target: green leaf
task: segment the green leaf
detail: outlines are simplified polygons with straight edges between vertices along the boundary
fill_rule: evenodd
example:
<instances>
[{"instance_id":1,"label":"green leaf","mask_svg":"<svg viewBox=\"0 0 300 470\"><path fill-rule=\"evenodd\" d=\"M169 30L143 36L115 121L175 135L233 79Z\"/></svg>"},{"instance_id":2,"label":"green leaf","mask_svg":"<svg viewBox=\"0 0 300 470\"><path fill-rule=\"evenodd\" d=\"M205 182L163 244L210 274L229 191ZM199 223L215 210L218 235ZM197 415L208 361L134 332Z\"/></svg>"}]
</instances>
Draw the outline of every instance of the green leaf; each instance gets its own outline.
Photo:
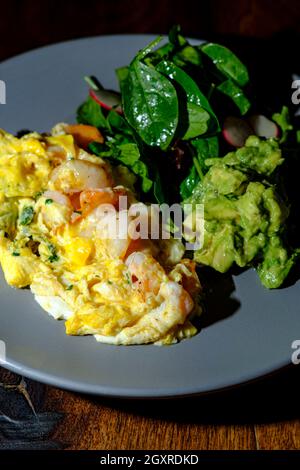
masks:
<instances>
[{"instance_id":1,"label":"green leaf","mask_svg":"<svg viewBox=\"0 0 300 470\"><path fill-rule=\"evenodd\" d=\"M142 191L146 193L149 192L152 187L153 183L153 182L148 176L148 171L147 167L145 163L139 160L134 163L131 168L134 174L135 174L141 178L141 181Z\"/></svg>"},{"instance_id":2,"label":"green leaf","mask_svg":"<svg viewBox=\"0 0 300 470\"><path fill-rule=\"evenodd\" d=\"M188 140L204 134L208 131L208 125L210 118L210 116L207 111L203 108L196 105L192 103L188 103L187 106L188 118L189 122L189 126L186 132L182 138L184 140Z\"/></svg>"},{"instance_id":3,"label":"green leaf","mask_svg":"<svg viewBox=\"0 0 300 470\"><path fill-rule=\"evenodd\" d=\"M34 210L32 206L25 206L22 211L20 215L19 221L20 225L26 226L27 225L31 224L31 223L33 220L34 214Z\"/></svg>"},{"instance_id":4,"label":"green leaf","mask_svg":"<svg viewBox=\"0 0 300 470\"><path fill-rule=\"evenodd\" d=\"M212 61L219 71L223 73L226 77L233 80L238 85L242 87L246 85L249 81L249 76L248 71L244 64L240 60L234 53L225 47L218 44L212 43L207 43L201 46L202 52L206 54Z\"/></svg>"},{"instance_id":5,"label":"green leaf","mask_svg":"<svg viewBox=\"0 0 300 470\"><path fill-rule=\"evenodd\" d=\"M243 115L247 113L251 106L250 102L242 90L242 89L237 86L232 80L229 79L217 86L217 90L218 90L222 93L230 98L238 108L239 109L241 114Z\"/></svg>"},{"instance_id":6,"label":"green leaf","mask_svg":"<svg viewBox=\"0 0 300 470\"><path fill-rule=\"evenodd\" d=\"M108 128L107 124L106 119L101 109L101 106L97 103L89 96L88 96L87 100L78 108L77 113L77 122L82 124L86 124L94 126L98 128Z\"/></svg>"},{"instance_id":7,"label":"green leaf","mask_svg":"<svg viewBox=\"0 0 300 470\"><path fill-rule=\"evenodd\" d=\"M117 68L116 71L115 70L118 79L121 92L122 92L123 85L125 81L127 78L129 71L129 67L127 66L122 66L124 67Z\"/></svg>"},{"instance_id":8,"label":"green leaf","mask_svg":"<svg viewBox=\"0 0 300 470\"><path fill-rule=\"evenodd\" d=\"M188 175L182 182L180 186L180 194L183 200L190 197L194 189L200 180L203 176L208 170L205 164L205 160L208 158L215 158L219 156L219 148L218 137L214 136L214 137L203 138L193 139L191 142L194 152L193 164Z\"/></svg>"},{"instance_id":9,"label":"green leaf","mask_svg":"<svg viewBox=\"0 0 300 470\"><path fill-rule=\"evenodd\" d=\"M153 193L156 200L159 204L162 204L166 202L165 196L163 191L161 179L160 175L158 171L156 171L153 187Z\"/></svg>"},{"instance_id":10,"label":"green leaf","mask_svg":"<svg viewBox=\"0 0 300 470\"><path fill-rule=\"evenodd\" d=\"M202 67L202 59L199 50L198 50L194 47L190 45L187 45L173 55L173 61L177 66L184 67L187 65L191 64L198 67Z\"/></svg>"},{"instance_id":11,"label":"green leaf","mask_svg":"<svg viewBox=\"0 0 300 470\"><path fill-rule=\"evenodd\" d=\"M170 43L174 45L176 47L182 47L188 44L187 40L180 34L181 29L180 25L174 25L170 30L168 35Z\"/></svg>"},{"instance_id":12,"label":"green leaf","mask_svg":"<svg viewBox=\"0 0 300 470\"><path fill-rule=\"evenodd\" d=\"M174 46L169 42L150 53L144 58L144 62L148 65L152 65L154 66L163 59L165 59L169 57L172 52L174 48Z\"/></svg>"},{"instance_id":13,"label":"green leaf","mask_svg":"<svg viewBox=\"0 0 300 470\"><path fill-rule=\"evenodd\" d=\"M187 140L196 137L205 133L208 129L208 123L211 117L213 122L212 126L215 130L219 128L219 124L216 116L206 97L200 90L198 86L192 78L184 71L169 61L162 61L157 65L157 70L176 82L181 87L185 94L187 102L186 109L188 116L188 127L182 139Z\"/></svg>"},{"instance_id":14,"label":"green leaf","mask_svg":"<svg viewBox=\"0 0 300 470\"><path fill-rule=\"evenodd\" d=\"M145 47L138 52L135 59L134 60L140 61L144 58L150 53L151 53L154 48L163 40L162 36L159 36L152 41Z\"/></svg>"},{"instance_id":15,"label":"green leaf","mask_svg":"<svg viewBox=\"0 0 300 470\"><path fill-rule=\"evenodd\" d=\"M135 164L140 158L140 153L138 147L135 143L126 143L128 144L123 144L119 146L120 154L118 158L123 163L126 165L130 166Z\"/></svg>"},{"instance_id":16,"label":"green leaf","mask_svg":"<svg viewBox=\"0 0 300 470\"><path fill-rule=\"evenodd\" d=\"M127 120L144 142L150 146L159 146L163 151L167 149L174 137L178 122L178 102L175 88L169 80L153 68L135 59L130 66L128 76L123 86L122 94L124 114Z\"/></svg>"},{"instance_id":17,"label":"green leaf","mask_svg":"<svg viewBox=\"0 0 300 470\"><path fill-rule=\"evenodd\" d=\"M199 161L203 161L203 163L206 158L215 158L219 156L219 144L218 137L215 136L211 137L194 139L191 141L191 145L193 146L197 153L197 157Z\"/></svg>"},{"instance_id":18,"label":"green leaf","mask_svg":"<svg viewBox=\"0 0 300 470\"><path fill-rule=\"evenodd\" d=\"M293 126L291 123L290 117L289 110L287 106L283 106L281 112L279 113L274 113L272 116L273 121L280 127L282 134L280 141L282 143L286 142L289 132L293 130Z\"/></svg>"},{"instance_id":19,"label":"green leaf","mask_svg":"<svg viewBox=\"0 0 300 470\"><path fill-rule=\"evenodd\" d=\"M149 176L148 166L142 161L139 149L136 143L129 143L119 144L114 141L105 145L95 142L91 143L89 146L89 150L93 153L103 158L109 158L113 163L113 161L121 163L129 169L136 175L140 177L142 191L146 193L150 190L153 185L153 182Z\"/></svg>"},{"instance_id":20,"label":"green leaf","mask_svg":"<svg viewBox=\"0 0 300 470\"><path fill-rule=\"evenodd\" d=\"M193 165L190 170L188 176L184 179L180 185L180 193L181 197L183 200L191 196L193 190L200 180L198 173L196 169L195 165Z\"/></svg>"},{"instance_id":21,"label":"green leaf","mask_svg":"<svg viewBox=\"0 0 300 470\"><path fill-rule=\"evenodd\" d=\"M121 133L128 135L132 135L132 130L126 121L120 114L113 110L110 110L107 116L107 121L110 127L114 129L115 130L117 130Z\"/></svg>"}]
</instances>

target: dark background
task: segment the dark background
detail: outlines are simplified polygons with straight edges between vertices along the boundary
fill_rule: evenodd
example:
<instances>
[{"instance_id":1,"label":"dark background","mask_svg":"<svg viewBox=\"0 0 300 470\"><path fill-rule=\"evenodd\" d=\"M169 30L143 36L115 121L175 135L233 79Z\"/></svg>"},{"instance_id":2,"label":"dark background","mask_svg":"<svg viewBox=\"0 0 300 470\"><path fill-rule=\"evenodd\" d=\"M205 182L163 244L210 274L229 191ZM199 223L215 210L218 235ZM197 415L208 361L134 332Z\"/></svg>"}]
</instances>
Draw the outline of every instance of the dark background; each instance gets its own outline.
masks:
<instances>
[{"instance_id":1,"label":"dark background","mask_svg":"<svg viewBox=\"0 0 300 470\"><path fill-rule=\"evenodd\" d=\"M101 398L93 398L67 392L16 377L0 368L0 449L55 449L61 446L76 449L299 449L299 373L298 368L291 368L263 381L221 394L182 401L156 402L117 401ZM0 61L30 49L57 42L86 36L129 33L166 33L173 24L180 23L186 36L218 41L228 45L249 64L252 85L264 94L264 103L269 98L279 103L290 102L290 72L300 72L300 0L168 0L90 0L86 1L56 0L37 1L29 0L0 0ZM31 406L36 409L39 427Z\"/></svg>"},{"instance_id":2,"label":"dark background","mask_svg":"<svg viewBox=\"0 0 300 470\"><path fill-rule=\"evenodd\" d=\"M180 23L186 35L207 39L239 36L245 39L250 37L267 39L278 33L293 36L296 32L300 33L300 0L292 0L179 0L90 0L86 1L56 0L39 1L35 0L1 0L0 9L0 60L33 48L56 42L84 36L123 33L166 33L172 24ZM283 51L277 50L278 55Z\"/></svg>"}]
</instances>

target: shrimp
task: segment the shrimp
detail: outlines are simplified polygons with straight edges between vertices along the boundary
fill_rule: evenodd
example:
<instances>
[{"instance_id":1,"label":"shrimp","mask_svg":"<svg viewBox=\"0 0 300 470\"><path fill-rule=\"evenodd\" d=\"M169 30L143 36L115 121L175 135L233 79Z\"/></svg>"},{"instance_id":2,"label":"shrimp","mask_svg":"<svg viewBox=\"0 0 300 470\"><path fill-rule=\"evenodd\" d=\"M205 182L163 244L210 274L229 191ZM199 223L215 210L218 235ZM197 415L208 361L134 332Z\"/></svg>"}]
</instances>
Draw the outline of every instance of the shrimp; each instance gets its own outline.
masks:
<instances>
[{"instance_id":1,"label":"shrimp","mask_svg":"<svg viewBox=\"0 0 300 470\"><path fill-rule=\"evenodd\" d=\"M169 279L174 281L180 283L189 294L194 298L201 292L202 287L196 271L196 263L190 259L182 259L172 270L168 275Z\"/></svg>"},{"instance_id":2,"label":"shrimp","mask_svg":"<svg viewBox=\"0 0 300 470\"><path fill-rule=\"evenodd\" d=\"M158 295L162 300L162 303L157 307L151 310L140 318L134 325L126 327L115 336L106 337L102 335L95 335L96 339L105 342L115 344L124 344L128 345L135 344L140 344L156 342L165 337L174 327L184 324L188 316L192 311L194 307L194 303L192 299L182 286L177 283L170 281L162 283L159 290Z\"/></svg>"},{"instance_id":3,"label":"shrimp","mask_svg":"<svg viewBox=\"0 0 300 470\"><path fill-rule=\"evenodd\" d=\"M38 220L43 224L45 224L48 229L56 229L62 225L68 223L72 215L73 209L70 199L62 193L58 191L52 191L48 190L43 194L43 198L40 199L38 205L39 209ZM52 204L44 204L48 199Z\"/></svg>"},{"instance_id":4,"label":"shrimp","mask_svg":"<svg viewBox=\"0 0 300 470\"><path fill-rule=\"evenodd\" d=\"M113 185L112 177L109 173L107 168L92 163L87 161L79 160L69 160L56 167L52 172L50 179L50 189L58 190L64 193L69 194L80 192L87 189L93 189L109 187Z\"/></svg>"},{"instance_id":5,"label":"shrimp","mask_svg":"<svg viewBox=\"0 0 300 470\"><path fill-rule=\"evenodd\" d=\"M151 256L151 255L141 252L132 252L125 261L134 286L139 290L145 295L151 293L157 295L160 289L161 283L168 280L167 276L164 270L160 264Z\"/></svg>"},{"instance_id":6,"label":"shrimp","mask_svg":"<svg viewBox=\"0 0 300 470\"><path fill-rule=\"evenodd\" d=\"M47 199L50 199L55 202L64 206L69 207L71 208L72 206L71 202L68 196L58 191L54 191L48 190L43 193L43 197Z\"/></svg>"},{"instance_id":7,"label":"shrimp","mask_svg":"<svg viewBox=\"0 0 300 470\"><path fill-rule=\"evenodd\" d=\"M86 190L81 192L80 197L80 204L83 216L85 216L92 212L95 208L102 204L110 204L116 208L118 208L119 204L119 196L126 196L126 190L122 188L105 188L103 189L92 189Z\"/></svg>"}]
</instances>

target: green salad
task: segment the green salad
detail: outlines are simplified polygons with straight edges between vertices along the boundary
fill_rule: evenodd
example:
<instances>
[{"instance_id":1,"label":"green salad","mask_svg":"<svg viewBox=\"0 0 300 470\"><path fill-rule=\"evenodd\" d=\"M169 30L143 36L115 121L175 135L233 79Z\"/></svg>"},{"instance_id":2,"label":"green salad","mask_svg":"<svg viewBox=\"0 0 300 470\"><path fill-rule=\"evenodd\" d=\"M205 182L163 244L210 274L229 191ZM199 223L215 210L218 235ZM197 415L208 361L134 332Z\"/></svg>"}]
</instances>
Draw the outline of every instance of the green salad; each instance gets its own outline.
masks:
<instances>
[{"instance_id":1,"label":"green salad","mask_svg":"<svg viewBox=\"0 0 300 470\"><path fill-rule=\"evenodd\" d=\"M234 53L222 45L211 43L193 45L182 35L179 26L171 28L167 42L159 37L137 53L130 64L116 70L121 93L104 89L96 77L85 77L90 89L88 98L77 110L78 123L93 125L99 129L105 138L103 143L95 142L89 143L89 150L94 154L126 169L130 185L135 180L135 188L146 201L160 203L187 202L193 206L204 204L204 244L192 254L196 262L224 273L236 265L242 268L254 266L263 285L269 288L278 288L283 284L299 256L297 199L298 193L297 173L300 168L300 133L287 106L283 104L282 109L274 109L267 115L257 114L257 106L247 68Z\"/></svg>"}]
</instances>

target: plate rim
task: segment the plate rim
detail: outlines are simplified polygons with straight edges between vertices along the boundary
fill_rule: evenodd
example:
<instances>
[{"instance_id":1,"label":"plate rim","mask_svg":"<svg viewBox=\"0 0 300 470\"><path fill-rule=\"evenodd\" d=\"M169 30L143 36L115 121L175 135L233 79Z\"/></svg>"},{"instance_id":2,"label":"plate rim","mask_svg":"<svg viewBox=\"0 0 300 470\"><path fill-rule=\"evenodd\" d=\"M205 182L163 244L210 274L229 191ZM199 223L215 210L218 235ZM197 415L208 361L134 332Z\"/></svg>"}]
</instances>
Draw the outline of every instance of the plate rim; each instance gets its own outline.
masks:
<instances>
[{"instance_id":1,"label":"plate rim","mask_svg":"<svg viewBox=\"0 0 300 470\"><path fill-rule=\"evenodd\" d=\"M117 398L142 399L183 398L193 396L198 396L226 391L258 381L283 369L291 365L291 360L285 358L280 361L267 368L262 367L251 373L246 373L244 377L235 378L222 385L221 381L213 388L206 389L204 384L193 387L170 388L146 389L123 387L116 387L107 385L93 384L86 383L72 379L65 379L50 373L29 367L17 361L11 360L0 362L0 366L12 372L38 382L65 390L97 396ZM19 53L0 61L0 65L6 65L30 55L43 52L61 45L73 44L79 42L86 42L103 38L118 38L123 40L125 37L136 38L150 38L157 37L159 34L145 33L126 33L122 34L116 34L94 35L60 41L38 47ZM188 38L192 42L197 42L202 43L206 40L202 38ZM167 35L162 35L162 39L166 39Z\"/></svg>"}]
</instances>

